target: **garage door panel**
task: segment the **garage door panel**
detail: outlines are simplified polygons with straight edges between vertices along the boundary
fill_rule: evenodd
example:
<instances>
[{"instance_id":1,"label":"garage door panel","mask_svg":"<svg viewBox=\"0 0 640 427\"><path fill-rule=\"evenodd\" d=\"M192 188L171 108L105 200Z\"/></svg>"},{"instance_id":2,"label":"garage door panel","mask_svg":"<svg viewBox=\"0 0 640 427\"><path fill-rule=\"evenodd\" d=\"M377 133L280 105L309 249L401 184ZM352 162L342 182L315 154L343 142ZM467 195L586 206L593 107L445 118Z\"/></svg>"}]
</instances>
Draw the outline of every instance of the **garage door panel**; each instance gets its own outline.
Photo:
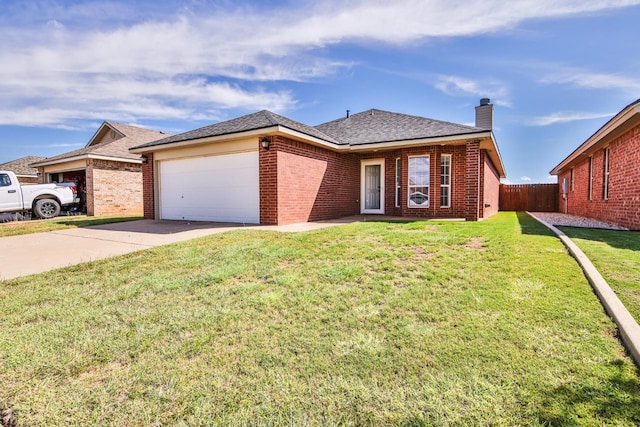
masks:
<instances>
[{"instance_id":1,"label":"garage door panel","mask_svg":"<svg viewBox=\"0 0 640 427\"><path fill-rule=\"evenodd\" d=\"M259 223L259 172L257 152L249 152L180 160L164 161L160 163L160 204L161 218L166 219Z\"/></svg>"}]
</instances>

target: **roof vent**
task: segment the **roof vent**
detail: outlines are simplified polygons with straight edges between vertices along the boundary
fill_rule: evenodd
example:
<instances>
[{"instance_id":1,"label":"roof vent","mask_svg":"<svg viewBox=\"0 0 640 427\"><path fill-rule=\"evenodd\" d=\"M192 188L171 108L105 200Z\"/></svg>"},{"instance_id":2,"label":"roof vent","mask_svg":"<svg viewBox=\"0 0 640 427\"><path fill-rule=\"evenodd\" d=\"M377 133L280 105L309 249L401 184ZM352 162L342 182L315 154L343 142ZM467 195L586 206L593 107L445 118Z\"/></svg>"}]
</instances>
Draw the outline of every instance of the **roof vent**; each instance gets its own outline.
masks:
<instances>
[{"instance_id":1,"label":"roof vent","mask_svg":"<svg viewBox=\"0 0 640 427\"><path fill-rule=\"evenodd\" d=\"M348 108L346 111L346 118L349 118L350 116L350 111Z\"/></svg>"}]
</instances>

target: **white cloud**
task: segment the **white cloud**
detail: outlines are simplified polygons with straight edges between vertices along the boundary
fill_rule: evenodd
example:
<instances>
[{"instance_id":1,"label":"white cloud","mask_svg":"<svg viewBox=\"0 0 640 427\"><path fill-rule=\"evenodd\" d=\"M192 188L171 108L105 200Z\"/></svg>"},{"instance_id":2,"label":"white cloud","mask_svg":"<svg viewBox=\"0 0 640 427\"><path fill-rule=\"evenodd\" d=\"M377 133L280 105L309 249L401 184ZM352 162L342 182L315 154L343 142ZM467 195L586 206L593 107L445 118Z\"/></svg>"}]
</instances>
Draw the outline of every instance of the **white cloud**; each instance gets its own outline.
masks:
<instances>
[{"instance_id":1,"label":"white cloud","mask_svg":"<svg viewBox=\"0 0 640 427\"><path fill-rule=\"evenodd\" d=\"M438 75L434 84L437 89L448 95L459 96L473 95L479 97L487 97L491 98L492 102L498 105L510 107L511 103L508 99L508 92L507 88L499 83L492 81L487 81L473 80L457 76L452 76Z\"/></svg>"},{"instance_id":2,"label":"white cloud","mask_svg":"<svg viewBox=\"0 0 640 427\"><path fill-rule=\"evenodd\" d=\"M526 176L522 176L521 178L520 176L520 181L527 182L532 181L532 179L530 177Z\"/></svg>"},{"instance_id":3,"label":"white cloud","mask_svg":"<svg viewBox=\"0 0 640 427\"><path fill-rule=\"evenodd\" d=\"M612 117L615 113L601 113L579 112L556 112L546 116L536 117L531 120L530 124L534 126L547 126L559 123L566 123L575 121L608 118Z\"/></svg>"},{"instance_id":4,"label":"white cloud","mask_svg":"<svg viewBox=\"0 0 640 427\"><path fill-rule=\"evenodd\" d=\"M618 74L594 73L583 72L571 69L567 69L557 73L550 74L541 80L542 83L551 84L569 84L584 88L595 89L620 89L632 91L636 91L640 90L640 79L636 77L630 77Z\"/></svg>"},{"instance_id":5,"label":"white cloud","mask_svg":"<svg viewBox=\"0 0 640 427\"><path fill-rule=\"evenodd\" d=\"M547 180L550 181L558 182L557 181L557 176L552 175L548 175L550 176L547 176Z\"/></svg>"},{"instance_id":6,"label":"white cloud","mask_svg":"<svg viewBox=\"0 0 640 427\"><path fill-rule=\"evenodd\" d=\"M296 107L295 96L273 84L279 81L303 81L333 74L353 64L328 57L326 48L344 43L400 45L411 44L430 38L469 36L509 29L528 19L562 16L639 4L640 0L516 0L509 2L494 0L455 2L444 0L366 0L346 2L335 0L319 2L308 0L279 6L238 6L234 9L223 9L228 3L191 2L188 8L175 9L174 2L155 4L119 2L88 2L67 6L54 2L0 3L0 38L4 41L0 54L0 123L33 126L73 127L76 120L114 119L130 121L155 118L203 119L217 117L221 109L238 108L249 110L266 108L282 112ZM441 76L435 86L445 93L493 97L498 104L509 105L508 92L502 84L490 81L476 81L457 76ZM603 84L584 78L575 84Z\"/></svg>"}]
</instances>

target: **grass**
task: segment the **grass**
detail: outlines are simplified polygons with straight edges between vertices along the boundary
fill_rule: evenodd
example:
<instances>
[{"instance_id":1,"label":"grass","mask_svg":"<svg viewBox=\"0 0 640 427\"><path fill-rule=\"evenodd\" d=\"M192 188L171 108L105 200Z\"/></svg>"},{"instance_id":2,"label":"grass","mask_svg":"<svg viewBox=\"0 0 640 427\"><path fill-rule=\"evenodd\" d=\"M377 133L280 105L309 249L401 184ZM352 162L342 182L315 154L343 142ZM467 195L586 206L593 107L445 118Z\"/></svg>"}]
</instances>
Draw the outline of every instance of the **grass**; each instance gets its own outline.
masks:
<instances>
[{"instance_id":1,"label":"grass","mask_svg":"<svg viewBox=\"0 0 640 427\"><path fill-rule=\"evenodd\" d=\"M299 234L241 230L5 282L0 286L0 409L16 414L19 425L118 426L176 425L321 426L586 425L637 425L640 421L640 377L578 266L548 231L528 216L503 213L485 222L359 223Z\"/></svg>"},{"instance_id":2,"label":"grass","mask_svg":"<svg viewBox=\"0 0 640 427\"><path fill-rule=\"evenodd\" d=\"M636 320L640 322L640 233L632 231L621 231L565 227L561 227L563 232L571 238L589 258Z\"/></svg>"},{"instance_id":3,"label":"grass","mask_svg":"<svg viewBox=\"0 0 640 427\"><path fill-rule=\"evenodd\" d=\"M43 220L13 221L4 223L0 223L0 237L12 236L60 230L74 228L76 228L120 222L138 220L143 218L140 216L118 216L90 217L84 215L80 216L62 216L51 219Z\"/></svg>"}]
</instances>

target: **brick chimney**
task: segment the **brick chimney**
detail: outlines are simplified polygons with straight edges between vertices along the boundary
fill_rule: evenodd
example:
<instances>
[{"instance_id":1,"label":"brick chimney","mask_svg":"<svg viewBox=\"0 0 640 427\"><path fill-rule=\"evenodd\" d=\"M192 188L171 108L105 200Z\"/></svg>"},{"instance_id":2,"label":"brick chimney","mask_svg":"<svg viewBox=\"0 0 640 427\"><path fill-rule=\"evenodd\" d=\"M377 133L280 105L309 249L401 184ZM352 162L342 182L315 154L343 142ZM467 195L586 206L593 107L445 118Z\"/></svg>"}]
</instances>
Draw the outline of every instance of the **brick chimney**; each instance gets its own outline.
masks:
<instances>
[{"instance_id":1,"label":"brick chimney","mask_svg":"<svg viewBox=\"0 0 640 427\"><path fill-rule=\"evenodd\" d=\"M492 103L491 105L489 98L482 98L480 101L480 105L475 107L476 115L475 122L475 126L479 128L488 130L492 130L493 126L493 112L494 108Z\"/></svg>"}]
</instances>

